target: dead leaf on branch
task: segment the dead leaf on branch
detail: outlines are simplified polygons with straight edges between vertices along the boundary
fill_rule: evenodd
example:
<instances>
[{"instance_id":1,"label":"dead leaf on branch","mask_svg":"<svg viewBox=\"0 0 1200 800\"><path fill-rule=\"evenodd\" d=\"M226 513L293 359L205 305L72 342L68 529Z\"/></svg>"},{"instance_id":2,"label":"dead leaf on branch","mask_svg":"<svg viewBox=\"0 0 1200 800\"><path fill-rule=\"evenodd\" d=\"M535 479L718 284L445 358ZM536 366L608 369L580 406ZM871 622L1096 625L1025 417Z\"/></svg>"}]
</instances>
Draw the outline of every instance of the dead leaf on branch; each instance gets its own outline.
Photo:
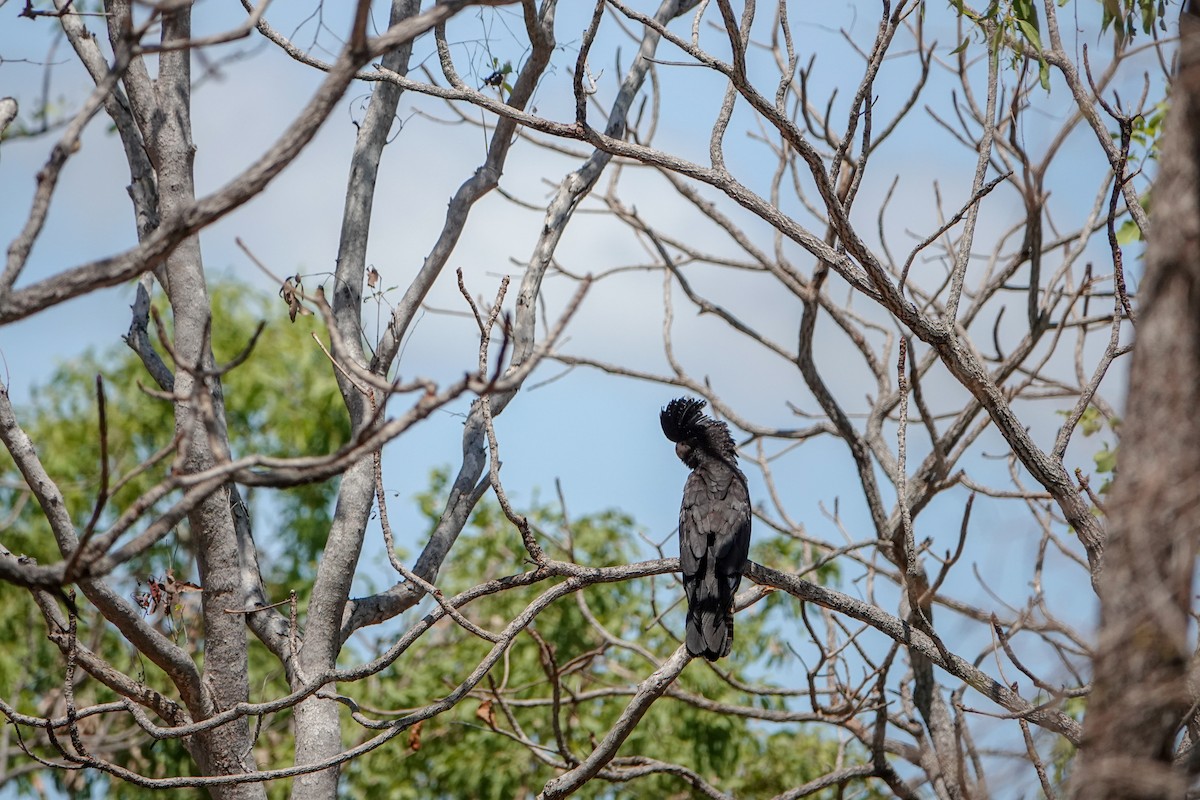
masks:
<instances>
[{"instance_id":1,"label":"dead leaf on branch","mask_svg":"<svg viewBox=\"0 0 1200 800\"><path fill-rule=\"evenodd\" d=\"M420 750L421 746L421 729L423 725L423 720L415 723L410 730L408 740L408 746L411 751L415 752Z\"/></svg>"},{"instance_id":2,"label":"dead leaf on branch","mask_svg":"<svg viewBox=\"0 0 1200 800\"><path fill-rule=\"evenodd\" d=\"M300 299L303 293L301 276L297 274L286 279L282 285L279 294L289 306L289 318L294 323L297 315L312 315L311 311L303 306Z\"/></svg>"},{"instance_id":3,"label":"dead leaf on branch","mask_svg":"<svg viewBox=\"0 0 1200 800\"><path fill-rule=\"evenodd\" d=\"M475 716L489 726L489 728L495 729L495 717L492 700L483 700L475 712Z\"/></svg>"}]
</instances>

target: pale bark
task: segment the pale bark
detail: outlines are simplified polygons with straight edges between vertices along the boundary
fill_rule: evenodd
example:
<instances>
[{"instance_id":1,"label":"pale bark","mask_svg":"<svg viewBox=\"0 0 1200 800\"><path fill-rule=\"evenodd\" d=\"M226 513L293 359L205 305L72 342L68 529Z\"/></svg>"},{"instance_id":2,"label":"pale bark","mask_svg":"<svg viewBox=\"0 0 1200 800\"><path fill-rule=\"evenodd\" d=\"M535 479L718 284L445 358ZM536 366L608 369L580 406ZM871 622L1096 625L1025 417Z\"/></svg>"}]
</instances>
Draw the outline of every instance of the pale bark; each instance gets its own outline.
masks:
<instances>
[{"instance_id":1,"label":"pale bark","mask_svg":"<svg viewBox=\"0 0 1200 800\"><path fill-rule=\"evenodd\" d=\"M249 699L249 682L246 625L240 615L226 613L226 609L241 607L240 565L232 517L225 491L211 494L187 516L195 542L204 621L205 649L201 699L189 709L197 720ZM214 365L209 336L212 320L198 236L185 238L167 257L165 270L174 323L174 349L178 367L174 386L177 397L188 398L176 403L176 429L189 445L182 465L187 472L203 472L229 451L219 377L205 375ZM160 216L171 221L195 201L194 158L190 116L191 80L191 49L187 46L161 53L155 86L157 113L144 134L158 177ZM204 774L227 775L255 772L248 721L243 718L195 737L190 748ZM162 43L187 42L191 35L191 8L185 7L164 15ZM213 795L220 798L265 798L263 784L249 783L212 788ZM213 416L206 425L205 412Z\"/></svg>"}]
</instances>

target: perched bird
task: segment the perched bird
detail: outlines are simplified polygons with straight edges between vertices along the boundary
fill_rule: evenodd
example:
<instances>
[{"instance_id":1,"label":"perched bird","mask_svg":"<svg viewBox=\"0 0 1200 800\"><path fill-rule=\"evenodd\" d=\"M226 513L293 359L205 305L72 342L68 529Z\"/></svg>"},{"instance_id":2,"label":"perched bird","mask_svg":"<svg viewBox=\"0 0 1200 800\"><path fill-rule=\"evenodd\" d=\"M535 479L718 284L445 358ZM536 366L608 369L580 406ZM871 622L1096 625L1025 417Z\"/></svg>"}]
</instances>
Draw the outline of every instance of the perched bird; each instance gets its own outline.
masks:
<instances>
[{"instance_id":1,"label":"perched bird","mask_svg":"<svg viewBox=\"0 0 1200 800\"><path fill-rule=\"evenodd\" d=\"M665 437L676 444L676 454L691 471L685 483L679 521L680 558L688 607L686 623L686 645L689 653L713 661L730 653L733 639L733 604L747 558L751 531L751 509L746 478L738 466L735 446L727 425L704 414L705 401L694 397L671 400L661 411L660 420Z\"/></svg>"}]
</instances>

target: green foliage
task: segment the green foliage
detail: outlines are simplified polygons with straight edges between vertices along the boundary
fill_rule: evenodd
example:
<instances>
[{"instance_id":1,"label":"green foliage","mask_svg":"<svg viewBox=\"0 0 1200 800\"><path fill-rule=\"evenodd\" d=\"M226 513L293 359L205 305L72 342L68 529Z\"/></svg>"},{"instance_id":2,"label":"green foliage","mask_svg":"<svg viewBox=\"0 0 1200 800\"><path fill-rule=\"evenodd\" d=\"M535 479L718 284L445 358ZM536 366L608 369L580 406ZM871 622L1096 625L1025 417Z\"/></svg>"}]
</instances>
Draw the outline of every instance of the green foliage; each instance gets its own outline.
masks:
<instances>
[{"instance_id":1,"label":"green foliage","mask_svg":"<svg viewBox=\"0 0 1200 800\"><path fill-rule=\"evenodd\" d=\"M1102 449L1093 455L1097 472L1104 474L1111 474L1115 472L1116 466L1116 449L1110 449L1108 442L1102 444ZM1107 481L1100 491L1102 492L1106 491L1108 483Z\"/></svg>"},{"instance_id":2,"label":"green foliage","mask_svg":"<svg viewBox=\"0 0 1200 800\"><path fill-rule=\"evenodd\" d=\"M1114 445L1110 446L1109 441L1103 441L1100 450L1093 454L1093 459L1096 473L1103 476L1103 481L1096 491L1102 495L1107 494L1110 490L1117 471L1117 456L1118 448ZM1100 433L1106 429L1115 433L1120 425L1120 419L1103 417L1096 409L1089 407L1085 417L1092 412L1096 412L1090 424L1081 427L1085 436L1091 436Z\"/></svg>"},{"instance_id":3,"label":"green foliage","mask_svg":"<svg viewBox=\"0 0 1200 800\"><path fill-rule=\"evenodd\" d=\"M244 349L258 320L268 321L248 361L223 377L230 442L234 457L252 452L282 457L330 453L349 441L349 420L327 358L311 337L323 334L323 324L314 316L300 316L290 323L274 297L247 291L246 286L226 281L213 287L213 304L218 322L214 327L214 355L219 363L233 358ZM288 547L269 565L268 581L285 587L310 580L327 535L337 483L332 480L272 493L273 532L283 536ZM255 508L253 492L246 492L253 513ZM262 520L265 515L252 513L252 518ZM216 332L216 327L224 328L224 336Z\"/></svg>"},{"instance_id":4,"label":"green foliage","mask_svg":"<svg viewBox=\"0 0 1200 800\"><path fill-rule=\"evenodd\" d=\"M1102 31L1106 32L1111 29L1121 43L1134 39L1139 29L1145 34L1150 34L1156 22L1161 30L1166 31L1166 0L1100 0L1102 7Z\"/></svg>"},{"instance_id":5,"label":"green foliage","mask_svg":"<svg viewBox=\"0 0 1200 800\"><path fill-rule=\"evenodd\" d=\"M1054 737L1050 763L1052 780L1057 787L1065 787L1070 775L1070 770L1079 749L1064 737ZM1086 697L1070 697L1061 703L1061 710L1077 722L1082 723L1085 715L1087 704ZM1039 702L1053 702L1054 698L1046 697Z\"/></svg>"},{"instance_id":6,"label":"green foliage","mask_svg":"<svg viewBox=\"0 0 1200 800\"><path fill-rule=\"evenodd\" d=\"M1042 55L1043 48L1038 6L1033 0L1004 0L1000 2L990 2L983 12L977 12L966 6L963 0L950 0L959 15L974 22L979 32L986 39L993 58L1004 49L1007 40L1022 41L1036 57L1039 67L1039 81L1044 91L1050 92L1049 65ZM1010 69L1019 70L1024 62L1024 54L1017 48L1010 53ZM957 54L965 51L971 40L965 37L950 53Z\"/></svg>"},{"instance_id":7,"label":"green foliage","mask_svg":"<svg viewBox=\"0 0 1200 800\"><path fill-rule=\"evenodd\" d=\"M1112 480L1115 476L1117 467L1117 447L1106 441L1102 441L1099 449L1092 455L1096 474L1104 476L1102 484L1097 490L1098 494L1107 494L1111 488ZM1096 406L1089 406L1079 418L1078 428L1085 437L1092 437L1107 431L1115 433L1120 428L1120 418L1105 416ZM1061 415L1066 416L1068 412L1060 410Z\"/></svg>"},{"instance_id":8,"label":"green foliage","mask_svg":"<svg viewBox=\"0 0 1200 800\"><path fill-rule=\"evenodd\" d=\"M243 351L260 319L269 320L248 360L222 379L233 455L257 452L286 456L331 452L348 440L349 424L328 360L309 336L322 328L309 316L291 324L278 300L228 280L212 286L214 351L219 364ZM100 436L96 377L101 375L105 395L110 486L173 442L174 414L171 402L151 396L138 385L152 383L137 357L121 343L115 343L59 365L45 385L32 389L37 404L18 410L18 419L37 447L43 465L62 490L67 511L81 531L93 513L100 479ZM280 544L267 564L268 591L286 597L286 589L308 587L329 526L335 481L272 493L269 499L246 493L259 544L273 539ZM0 585L0 599L7 613L0 617L0 686L23 712L61 714L62 656L46 639L45 623L26 590ZM60 559L47 522L23 484L6 450L0 454L0 517L8 521L3 544L49 564ZM193 578L189 531L185 522L168 539L128 565L112 582L129 598L171 571L179 579ZM125 673L173 696L168 680L148 661L136 655L80 597L79 639ZM177 740L149 744L135 737L110 757L148 774L187 775L192 769L190 758ZM194 595L146 616L152 624L199 657L202 644ZM110 500L96 527L104 531L119 513L167 474L170 456L128 481ZM256 644L252 651L252 683L268 697L286 692L276 660ZM85 679L76 690L79 704L117 699L111 691ZM70 789L80 780L108 783L93 773L58 773L54 777ZM142 796L135 787L116 783L108 790L112 797ZM271 742L272 731L264 731L259 744ZM199 791L178 796L207 796Z\"/></svg>"},{"instance_id":9,"label":"green foliage","mask_svg":"<svg viewBox=\"0 0 1200 800\"><path fill-rule=\"evenodd\" d=\"M274 299L227 280L211 288L214 312L213 347L218 364L243 352L259 320L269 320L248 360L222 378L231 448L235 457L249 453L291 456L331 452L349 440L349 423L327 359L310 337L322 327L313 317L299 317L290 324ZM135 469L157 451L171 444L174 433L174 409L169 401L150 396L142 387L151 382L135 353L117 343L100 351L93 349L57 367L46 385L32 389L37 406L17 411L25 429L37 446L45 468L62 489L68 511L82 529L92 512L100 477L100 439L95 378L102 377L106 399L109 466L113 481ZM329 480L272 494L272 529L257 531L262 534L286 531L288 546L270 566L269 580L290 584L311 575L329 524L336 483ZM10 548L44 559L57 557L47 523L25 496L15 492L0 500L10 514L18 503L25 503L9 537ZM130 481L114 495L98 527L103 528L115 515L165 476L169 458ZM172 546L170 554L158 549L137 565L146 574L162 574L171 566L183 578L189 567ZM15 468L5 452L0 458L0 471L16 480ZM253 492L247 500L255 510ZM179 543L187 545L186 530Z\"/></svg>"},{"instance_id":10,"label":"green foliage","mask_svg":"<svg viewBox=\"0 0 1200 800\"><path fill-rule=\"evenodd\" d=\"M1080 417L1079 424L1080 431L1088 438L1102 430L1105 424L1105 418L1096 406L1088 406Z\"/></svg>"},{"instance_id":11,"label":"green foliage","mask_svg":"<svg viewBox=\"0 0 1200 800\"><path fill-rule=\"evenodd\" d=\"M1146 157L1157 160L1158 154L1158 146L1167 115L1168 105L1165 99L1155 104L1149 114L1138 115L1132 122L1131 138L1133 144L1140 146L1146 150Z\"/></svg>"},{"instance_id":12,"label":"green foliage","mask_svg":"<svg viewBox=\"0 0 1200 800\"><path fill-rule=\"evenodd\" d=\"M1156 22L1160 30L1166 31L1166 0L1099 0L1102 13L1102 31L1107 32L1111 29L1119 42L1124 43L1135 37L1139 29L1146 34L1150 34ZM1012 26L1020 33L1021 37L1038 51L1042 50L1036 4L1031 0L991 0L983 12L977 12L966 6L964 0L950 0L951 5L959 15L978 23L988 20L995 20L1003 26ZM1057 0L1057 6L1062 7L1067 6L1068 0Z\"/></svg>"},{"instance_id":13,"label":"green foliage","mask_svg":"<svg viewBox=\"0 0 1200 800\"><path fill-rule=\"evenodd\" d=\"M1123 246L1135 243L1142 240L1141 230L1133 219L1130 218L1123 221L1117 228L1116 236L1118 244Z\"/></svg>"},{"instance_id":14,"label":"green foliage","mask_svg":"<svg viewBox=\"0 0 1200 800\"><path fill-rule=\"evenodd\" d=\"M964 0L950 0L951 5L959 15L974 22L980 31L991 29L990 46L997 52L1004 48L1006 40L1022 42L1037 59L1039 83L1045 92L1050 92L1050 67L1043 55L1042 29L1039 16L1040 3L1033 0L990 0L983 11L976 11L967 6ZM1119 44L1127 44L1139 30L1149 35L1156 23L1165 32L1166 0L1100 0L1102 11L1102 33L1112 31ZM1013 51L1010 66L1016 71L1024 65L1024 54ZM970 41L965 39L953 49L952 54L963 52ZM1065 6L1069 0L1056 0L1059 7Z\"/></svg>"},{"instance_id":15,"label":"green foliage","mask_svg":"<svg viewBox=\"0 0 1200 800\"><path fill-rule=\"evenodd\" d=\"M1031 45L1035 51L1041 52L1042 46L1040 31L1040 26L1037 7L1032 0L1012 0L1007 19L1019 30L1025 41Z\"/></svg>"},{"instance_id":16,"label":"green foliage","mask_svg":"<svg viewBox=\"0 0 1200 800\"><path fill-rule=\"evenodd\" d=\"M1167 103L1165 99L1155 104L1149 114L1138 115L1133 119L1130 134L1130 147L1128 173L1134 173L1145 168L1151 162L1157 161L1159 157L1161 137L1167 115ZM1118 227L1116 233L1118 244L1123 246L1142 241L1142 232L1132 218L1126 218ZM1151 209L1151 190L1146 190L1139 198L1139 203L1148 214ZM1113 132L1113 138L1120 140L1120 133Z\"/></svg>"},{"instance_id":17,"label":"green foliage","mask_svg":"<svg viewBox=\"0 0 1200 800\"><path fill-rule=\"evenodd\" d=\"M600 621L610 637L629 641L660 659L678 647L683 618L682 591L673 575L593 586L561 599L540 614L474 694L451 711L426 722L401 756L367 757L348 766L346 787L350 797L435 798L518 798L534 796L555 773L513 737L525 737L545 748L549 759L557 760L549 673L542 654L550 653L562 684L561 733L574 756L584 758L605 734L629 701L628 688L656 667L642 655L607 642L588 618ZM835 763L838 745L798 725L766 725L665 697L655 703L621 748L620 757L638 756L682 764L737 796L770 796L823 774ZM447 693L470 673L491 646L444 619L390 670L361 685L342 687L366 705L399 709L415 708ZM549 556L597 566L627 563L647 556L638 550L637 526L625 513L609 510L566 522L557 508L536 503L526 512ZM448 560L441 584L447 594L528 569L519 536L492 501L479 506ZM784 650L760 652L757 644L774 641L773 631L798 624L792 613L796 605L771 597L739 615L733 654L719 665L741 681L760 684L788 659L795 670L795 658ZM686 668L676 687L719 703L783 710L781 699L738 692L699 660ZM549 586L542 584L485 597L464 609L472 623L497 631ZM652 774L626 786L592 782L579 791L580 797L691 797L695 792L678 777ZM418 501L433 526L443 502L447 476L439 471ZM751 557L769 562L794 555L795 544L779 544L780 537L762 537ZM874 797L867 784L855 786L855 796Z\"/></svg>"},{"instance_id":18,"label":"green foliage","mask_svg":"<svg viewBox=\"0 0 1200 800\"><path fill-rule=\"evenodd\" d=\"M632 650L609 645L589 620L599 620L609 633L661 657L678 646L684 612L676 576L596 585L562 599L543 612L471 698L379 752L346 765L341 793L346 797L441 798L531 798L554 773L512 737L513 731L555 749L545 659L549 652L562 676L564 704L559 717L564 737L575 756L583 758L609 729L629 700L628 689L655 666ZM260 318L270 320L249 359L222 380L234 456L253 451L286 456L333 451L348 438L345 412L325 357L311 341L314 318L299 316L293 326L279 302L231 283L214 287L214 349L219 363L241 353ZM48 383L36 391L37 406L18 412L52 476L64 489L69 512L81 528L93 512L100 462L95 375L104 376L110 467L114 476L127 474L173 440L172 405L139 389L146 373L132 352L116 344L59 366ZM766 725L665 697L653 705L620 753L683 764L737 796L774 795L826 772L838 759L838 745L799 725ZM338 687L368 709L409 709L443 696L475 669L489 646L446 620L434 628L389 670L363 682ZM309 587L331 515L333 482L262 496L246 493L259 542L275 554L269 561L273 597ZM42 618L24 590L0 586L7 613L0 621L0 686L27 712L44 714L61 702L63 658L45 638ZM643 558L636 523L613 509L566 522L558 509L535 501L526 513L552 556L592 565L615 565ZM482 502L447 562L440 583L448 595L485 580L527 570L519 537L494 502ZM747 684L767 685L772 674L799 669L777 632L798 626L794 603L774 593L738 617L738 643L720 667ZM80 640L127 674L173 696L170 684L154 665L139 656L81 599ZM0 510L13 518L4 543L48 562L58 559L46 523L26 494L13 490L0 495ZM105 756L148 775L188 775L195 769L180 741L151 742L135 734ZM130 593L153 576L193 577L188 532L185 526L115 578ZM715 702L783 711L782 699L737 691L700 661L687 668L677 688ZM148 616L150 622L201 659L203 642L194 595ZM550 585L544 584L485 597L465 610L474 623L497 631ZM679 777L652 774L629 787L593 782L580 791L580 797L694 796ZM264 769L291 765L290 713L269 718L257 738L256 758ZM279 664L259 643L250 641L252 701L287 693ZM89 773L54 773L60 789L134 799L147 791ZM800 565L806 558L799 542L779 536L759 536L751 557L768 564ZM101 518L100 529L165 474L169 459L137 476L118 492ZM444 506L448 475L438 471L416 502L432 528ZM85 679L75 691L80 705L115 699L111 691ZM272 799L286 796L290 784L283 780L267 787ZM4 462L5 486L20 486L12 462ZM347 745L362 740L362 728L346 724ZM836 580L836 569L829 564L816 571L817 580ZM875 797L870 784L859 784L855 796ZM202 792L178 792L176 797L199 798Z\"/></svg>"}]
</instances>

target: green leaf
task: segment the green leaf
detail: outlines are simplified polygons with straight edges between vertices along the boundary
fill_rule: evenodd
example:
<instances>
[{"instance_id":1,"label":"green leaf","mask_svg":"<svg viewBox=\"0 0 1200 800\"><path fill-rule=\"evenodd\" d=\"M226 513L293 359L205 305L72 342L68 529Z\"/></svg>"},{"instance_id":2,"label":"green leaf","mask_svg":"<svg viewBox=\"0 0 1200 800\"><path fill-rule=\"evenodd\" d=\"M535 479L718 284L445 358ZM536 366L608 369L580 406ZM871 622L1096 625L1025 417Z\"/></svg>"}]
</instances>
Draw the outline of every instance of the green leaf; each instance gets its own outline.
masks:
<instances>
[{"instance_id":1,"label":"green leaf","mask_svg":"<svg viewBox=\"0 0 1200 800\"><path fill-rule=\"evenodd\" d=\"M1042 49L1040 35L1040 29L1037 11L1036 7L1031 0L1013 0L1012 9L1013 17L1026 40L1036 48L1039 53Z\"/></svg>"},{"instance_id":2,"label":"green leaf","mask_svg":"<svg viewBox=\"0 0 1200 800\"><path fill-rule=\"evenodd\" d=\"M1119 245L1128 245L1142 240L1141 230L1132 219L1126 219L1118 228L1116 234L1117 241Z\"/></svg>"},{"instance_id":3,"label":"green leaf","mask_svg":"<svg viewBox=\"0 0 1200 800\"><path fill-rule=\"evenodd\" d=\"M1117 451L1109 448L1106 443L1104 448L1092 456L1098 473L1112 473L1116 470Z\"/></svg>"},{"instance_id":4,"label":"green leaf","mask_svg":"<svg viewBox=\"0 0 1200 800\"><path fill-rule=\"evenodd\" d=\"M1039 53L1041 50L1040 33L1035 23L1032 23L1026 20L1018 19L1017 23L1023 35L1035 48Z\"/></svg>"}]
</instances>

